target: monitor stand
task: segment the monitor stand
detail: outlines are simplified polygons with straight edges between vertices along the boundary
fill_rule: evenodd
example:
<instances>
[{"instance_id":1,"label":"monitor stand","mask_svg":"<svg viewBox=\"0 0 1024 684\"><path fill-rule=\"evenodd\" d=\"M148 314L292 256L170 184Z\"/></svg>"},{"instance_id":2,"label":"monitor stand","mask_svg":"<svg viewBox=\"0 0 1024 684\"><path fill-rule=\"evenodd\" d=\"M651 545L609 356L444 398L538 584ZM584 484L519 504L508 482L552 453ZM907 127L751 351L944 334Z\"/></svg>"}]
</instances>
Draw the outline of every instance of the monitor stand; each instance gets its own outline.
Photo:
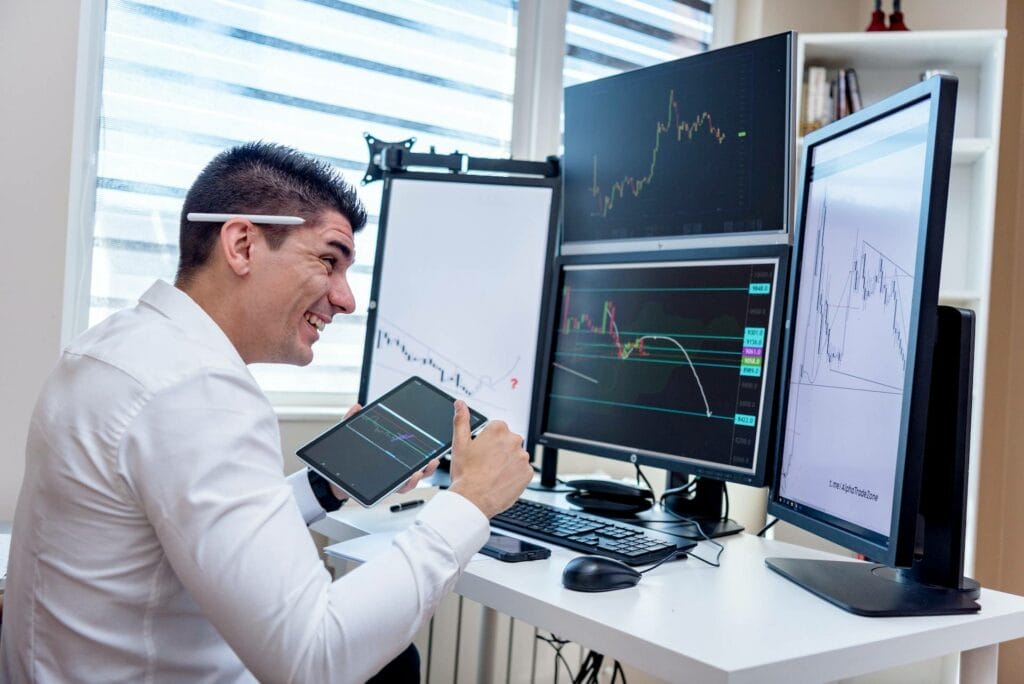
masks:
<instances>
[{"instance_id":1,"label":"monitor stand","mask_svg":"<svg viewBox=\"0 0 1024 684\"><path fill-rule=\"evenodd\" d=\"M670 496L665 499L665 506L671 511L699 523L702 531L710 538L726 536L738 533L744 529L741 525L722 516L725 483L711 478L700 478L686 497L680 496ZM545 446L541 450L541 470L540 487L555 490L559 487L557 479L558 450L554 448ZM659 531L691 540L700 540L704 538L692 523L680 521L678 525L659 527ZM688 483L688 477L680 473L669 471L667 487L671 488ZM614 517L625 518L634 517L633 513L625 514L621 512ZM638 517L642 521L646 514L641 512ZM603 511L600 515L609 515Z\"/></svg>"},{"instance_id":2,"label":"monitor stand","mask_svg":"<svg viewBox=\"0 0 1024 684\"><path fill-rule=\"evenodd\" d=\"M543 446L541 450L541 469L540 486L547 489L556 489L558 486L557 470L558 466L558 449L551 447Z\"/></svg>"},{"instance_id":3,"label":"monitor stand","mask_svg":"<svg viewBox=\"0 0 1024 684\"><path fill-rule=\"evenodd\" d=\"M544 446L541 453L541 470L540 487L553 490L559 489L560 485L557 480L557 449ZM424 481L431 486L436 486L441 489L447 489L451 484L451 460L450 455L442 458L438 468L432 476Z\"/></svg>"},{"instance_id":4,"label":"monitor stand","mask_svg":"<svg viewBox=\"0 0 1024 684\"><path fill-rule=\"evenodd\" d=\"M896 568L870 563L782 558L766 558L768 567L822 598L852 613L871 617L937 615L977 612L980 608L975 599L981 594L978 582L963 576L973 360L974 312L940 305L930 393L915 554L910 568Z\"/></svg>"},{"instance_id":5,"label":"monitor stand","mask_svg":"<svg viewBox=\"0 0 1024 684\"><path fill-rule=\"evenodd\" d=\"M680 521L679 526L660 528L664 532L699 541L705 536L713 538L727 536L741 532L744 528L734 521L722 516L723 505L725 494L725 482L712 478L698 477L687 492L667 495L664 499L664 505L667 510L675 514L692 520L701 527L699 532L693 524ZM669 470L667 488L673 489L690 483L689 476Z\"/></svg>"}]
</instances>

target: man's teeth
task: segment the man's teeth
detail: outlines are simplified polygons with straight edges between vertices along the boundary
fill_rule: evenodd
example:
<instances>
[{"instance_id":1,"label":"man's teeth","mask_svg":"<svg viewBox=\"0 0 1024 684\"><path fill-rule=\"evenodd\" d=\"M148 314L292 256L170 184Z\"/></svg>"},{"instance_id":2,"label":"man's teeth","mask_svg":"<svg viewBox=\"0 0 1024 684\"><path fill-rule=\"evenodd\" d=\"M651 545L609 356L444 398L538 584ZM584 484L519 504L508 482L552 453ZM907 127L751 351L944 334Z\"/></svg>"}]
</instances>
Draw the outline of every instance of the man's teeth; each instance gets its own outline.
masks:
<instances>
[{"instance_id":1,"label":"man's teeth","mask_svg":"<svg viewBox=\"0 0 1024 684\"><path fill-rule=\"evenodd\" d=\"M312 314L305 314L305 320L322 332L327 324L323 320L316 316Z\"/></svg>"}]
</instances>

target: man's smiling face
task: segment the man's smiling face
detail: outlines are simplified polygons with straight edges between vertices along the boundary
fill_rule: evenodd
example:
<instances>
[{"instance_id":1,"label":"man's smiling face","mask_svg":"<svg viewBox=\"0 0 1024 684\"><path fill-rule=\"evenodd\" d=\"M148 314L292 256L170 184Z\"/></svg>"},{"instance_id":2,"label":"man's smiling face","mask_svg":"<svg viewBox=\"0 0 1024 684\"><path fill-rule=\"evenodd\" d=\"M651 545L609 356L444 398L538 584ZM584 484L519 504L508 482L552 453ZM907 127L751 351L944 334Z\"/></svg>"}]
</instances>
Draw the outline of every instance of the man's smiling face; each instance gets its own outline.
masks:
<instances>
[{"instance_id":1,"label":"man's smiling face","mask_svg":"<svg viewBox=\"0 0 1024 684\"><path fill-rule=\"evenodd\" d=\"M336 211L324 211L312 222L294 229L276 250L270 249L262 233L256 242L257 257L252 264L250 293L257 294L248 304L251 329L247 333L245 361L308 365L313 359L312 345L318 340L323 329L337 313L352 313L355 308L354 297L347 281L347 271L355 256L353 231L350 222Z\"/></svg>"}]
</instances>

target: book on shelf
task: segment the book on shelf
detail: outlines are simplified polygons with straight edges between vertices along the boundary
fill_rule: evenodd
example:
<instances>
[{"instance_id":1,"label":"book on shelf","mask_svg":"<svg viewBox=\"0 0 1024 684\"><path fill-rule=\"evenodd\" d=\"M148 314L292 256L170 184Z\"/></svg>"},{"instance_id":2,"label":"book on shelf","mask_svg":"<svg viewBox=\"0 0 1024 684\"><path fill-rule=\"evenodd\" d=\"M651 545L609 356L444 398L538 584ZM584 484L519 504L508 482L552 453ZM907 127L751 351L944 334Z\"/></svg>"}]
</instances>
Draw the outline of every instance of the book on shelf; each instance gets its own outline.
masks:
<instances>
[{"instance_id":1,"label":"book on shelf","mask_svg":"<svg viewBox=\"0 0 1024 684\"><path fill-rule=\"evenodd\" d=\"M850 113L849 105L850 103L847 88L846 69L838 69L833 84L833 120L837 120L844 117Z\"/></svg>"},{"instance_id":2,"label":"book on shelf","mask_svg":"<svg viewBox=\"0 0 1024 684\"><path fill-rule=\"evenodd\" d=\"M800 124L800 134L804 135L824 125L861 109L862 103L857 74L853 68L841 68L834 70L829 79L829 70L823 66L807 66L803 103L803 114Z\"/></svg>"},{"instance_id":3,"label":"book on shelf","mask_svg":"<svg viewBox=\"0 0 1024 684\"><path fill-rule=\"evenodd\" d=\"M849 100L849 109L850 113L858 111L862 108L862 103L856 71L852 68L845 69L846 90Z\"/></svg>"},{"instance_id":4,"label":"book on shelf","mask_svg":"<svg viewBox=\"0 0 1024 684\"><path fill-rule=\"evenodd\" d=\"M804 114L801 121L801 136L827 123L830 119L831 105L827 69L822 66L809 66L807 69L804 105Z\"/></svg>"}]
</instances>

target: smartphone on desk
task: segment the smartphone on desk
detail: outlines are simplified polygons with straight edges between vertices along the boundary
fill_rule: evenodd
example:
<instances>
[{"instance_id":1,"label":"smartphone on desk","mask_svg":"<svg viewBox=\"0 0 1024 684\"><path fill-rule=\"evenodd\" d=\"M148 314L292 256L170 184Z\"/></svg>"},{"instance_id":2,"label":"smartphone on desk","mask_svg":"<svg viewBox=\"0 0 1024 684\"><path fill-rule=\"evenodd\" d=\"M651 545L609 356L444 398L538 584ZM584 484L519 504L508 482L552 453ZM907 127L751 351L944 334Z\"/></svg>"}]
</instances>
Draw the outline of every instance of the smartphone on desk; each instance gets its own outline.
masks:
<instances>
[{"instance_id":1,"label":"smartphone on desk","mask_svg":"<svg viewBox=\"0 0 1024 684\"><path fill-rule=\"evenodd\" d=\"M518 538L491 532L488 542L481 548L480 553L490 556L505 562L516 562L548 558L551 553L550 549Z\"/></svg>"}]
</instances>

